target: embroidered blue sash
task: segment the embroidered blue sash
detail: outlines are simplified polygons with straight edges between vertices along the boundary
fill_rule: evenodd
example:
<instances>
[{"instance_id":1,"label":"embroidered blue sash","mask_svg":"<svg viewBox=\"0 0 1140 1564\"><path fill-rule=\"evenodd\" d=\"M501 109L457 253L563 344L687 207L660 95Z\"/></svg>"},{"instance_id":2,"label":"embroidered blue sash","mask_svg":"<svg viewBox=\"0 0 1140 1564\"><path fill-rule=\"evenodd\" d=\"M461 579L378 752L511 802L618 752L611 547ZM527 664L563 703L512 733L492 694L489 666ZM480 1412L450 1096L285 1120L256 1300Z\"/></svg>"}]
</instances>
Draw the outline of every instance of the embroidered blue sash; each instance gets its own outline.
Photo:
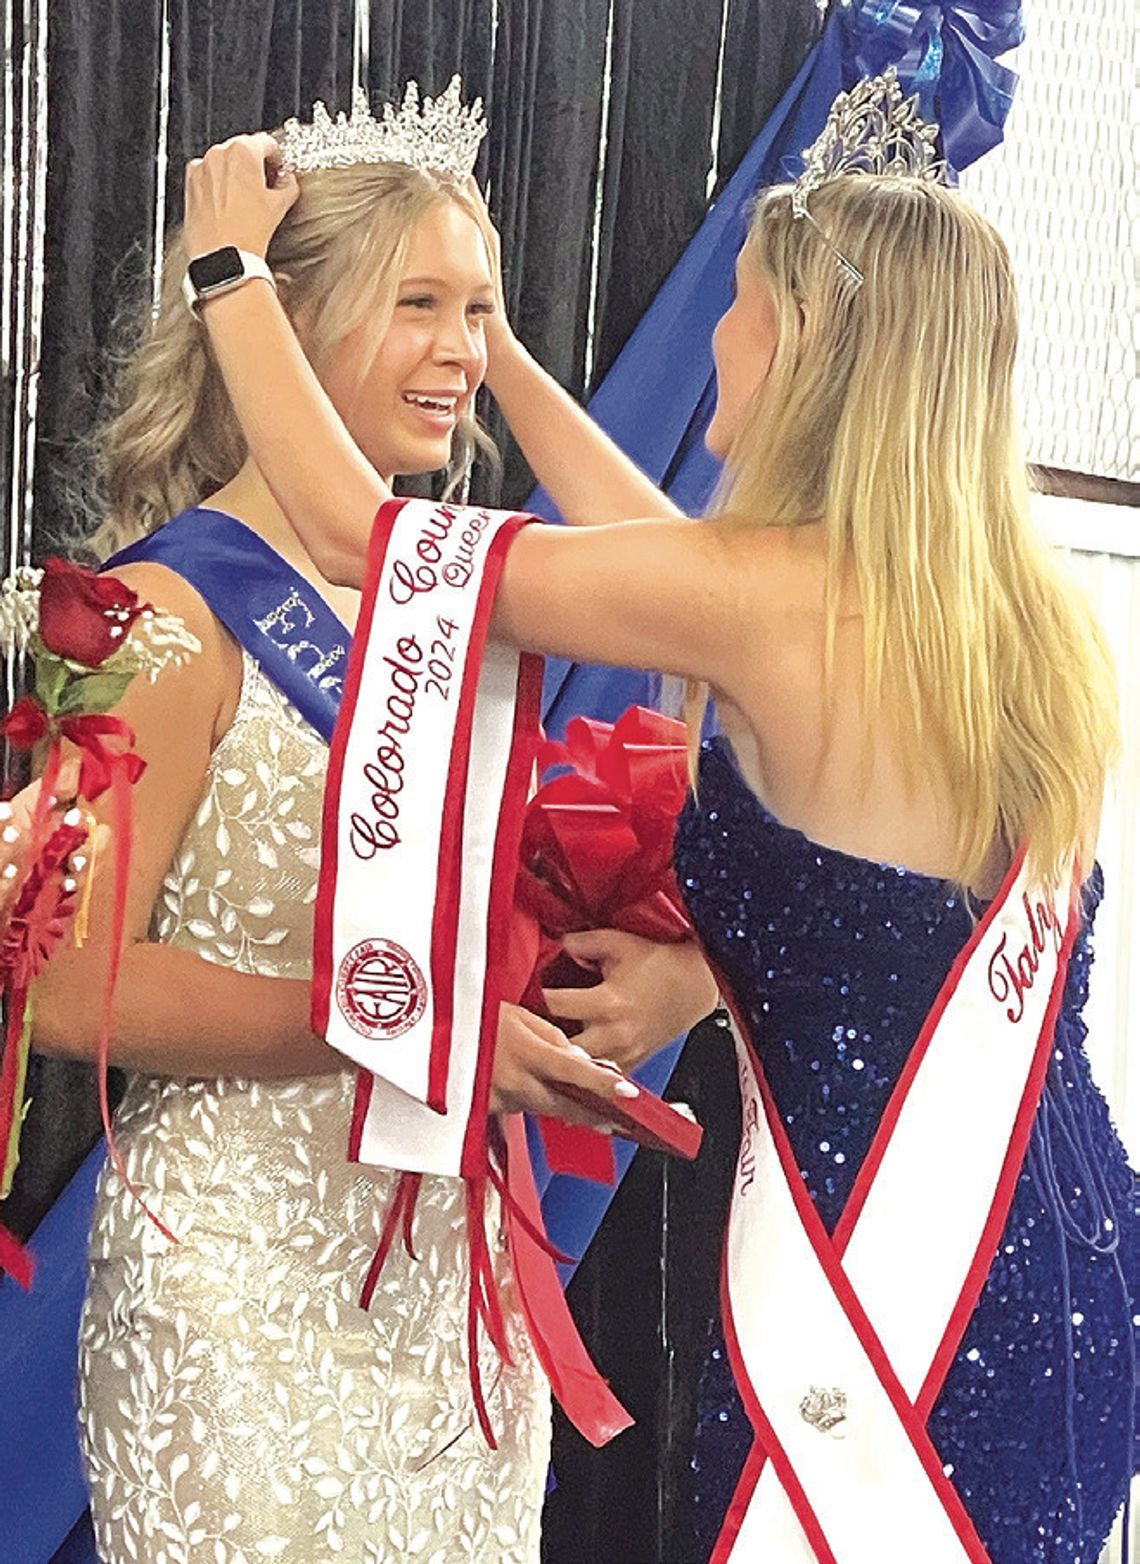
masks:
<instances>
[{"instance_id":1,"label":"embroidered blue sash","mask_svg":"<svg viewBox=\"0 0 1140 1564\"><path fill-rule=\"evenodd\" d=\"M231 515L205 507L182 512L154 533L125 548L108 561L106 569L144 561L168 566L198 591L214 613L323 739L330 743L341 701L351 634L314 586L257 534Z\"/></svg>"}]
</instances>

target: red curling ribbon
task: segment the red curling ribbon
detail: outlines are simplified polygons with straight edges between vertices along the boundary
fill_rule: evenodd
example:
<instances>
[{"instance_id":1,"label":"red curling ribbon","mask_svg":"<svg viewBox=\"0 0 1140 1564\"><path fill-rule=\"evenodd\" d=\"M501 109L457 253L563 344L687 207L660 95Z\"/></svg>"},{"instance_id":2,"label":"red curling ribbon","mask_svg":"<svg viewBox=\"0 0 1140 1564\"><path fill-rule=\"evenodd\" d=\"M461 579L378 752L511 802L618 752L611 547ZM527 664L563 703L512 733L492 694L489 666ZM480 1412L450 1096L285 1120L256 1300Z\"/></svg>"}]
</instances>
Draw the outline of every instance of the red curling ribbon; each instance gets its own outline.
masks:
<instances>
[{"instance_id":1,"label":"red curling ribbon","mask_svg":"<svg viewBox=\"0 0 1140 1564\"><path fill-rule=\"evenodd\" d=\"M677 818L688 791L688 729L683 722L643 707L632 707L614 724L578 717L568 725L565 743L545 742L540 751L541 766L573 768L542 784L529 803L524 821L511 941L508 992L522 992L521 1005L545 1016L544 987L588 986L599 981L597 974L573 963L560 946L565 934L608 927L664 943L684 941L693 933L673 872L673 844ZM549 1169L613 1184L617 1169L610 1137L592 1129L542 1118L539 1123ZM580 1029L559 1021L569 1036Z\"/></svg>"},{"instance_id":2,"label":"red curling ribbon","mask_svg":"<svg viewBox=\"0 0 1140 1564\"><path fill-rule=\"evenodd\" d=\"M415 1210L422 1178L422 1174L405 1172L401 1174L389 1204L380 1238L360 1294L360 1307L366 1311L370 1309L378 1281L394 1241L397 1226L402 1226L404 1247L410 1259L416 1260L412 1237Z\"/></svg>"},{"instance_id":3,"label":"red curling ribbon","mask_svg":"<svg viewBox=\"0 0 1140 1564\"><path fill-rule=\"evenodd\" d=\"M180 1241L150 1207L128 1173L125 1162L114 1138L108 1088L110 1039L113 1025L113 1005L124 946L133 830L133 805L132 786L146 765L141 758L130 754L118 754L111 757L107 785L110 789L115 872L114 877L109 966L105 983L97 1048L97 1068L101 1119L110 1159L124 1185L156 1228L173 1244ZM114 724L112 728L101 730L129 735L127 742L134 743L133 731L119 719L91 717L73 720L82 722ZM124 764L133 759L138 766ZM98 730L91 728L89 732L97 735Z\"/></svg>"},{"instance_id":4,"label":"red curling ribbon","mask_svg":"<svg viewBox=\"0 0 1140 1564\"><path fill-rule=\"evenodd\" d=\"M517 1199L493 1161L489 1161L488 1167L489 1177L511 1217L520 1224L528 1237L537 1245L557 1264L573 1265L574 1259L560 1250L553 1244L542 1225L536 1224Z\"/></svg>"}]
</instances>

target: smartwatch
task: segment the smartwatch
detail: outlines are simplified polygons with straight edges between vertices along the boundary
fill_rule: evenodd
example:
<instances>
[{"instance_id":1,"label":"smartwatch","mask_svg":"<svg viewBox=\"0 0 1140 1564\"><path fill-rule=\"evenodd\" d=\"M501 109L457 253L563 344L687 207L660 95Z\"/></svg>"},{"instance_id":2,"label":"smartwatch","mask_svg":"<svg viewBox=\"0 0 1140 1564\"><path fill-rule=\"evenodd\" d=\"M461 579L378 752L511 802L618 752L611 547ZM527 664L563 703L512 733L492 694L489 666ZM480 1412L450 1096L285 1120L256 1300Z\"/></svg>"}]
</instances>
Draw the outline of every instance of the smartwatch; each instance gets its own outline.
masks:
<instances>
[{"instance_id":1,"label":"smartwatch","mask_svg":"<svg viewBox=\"0 0 1140 1564\"><path fill-rule=\"evenodd\" d=\"M276 288L276 282L266 261L261 257L233 246L225 246L191 260L183 281L183 295L192 311L202 302L216 295L233 290L254 278L262 278Z\"/></svg>"}]
</instances>

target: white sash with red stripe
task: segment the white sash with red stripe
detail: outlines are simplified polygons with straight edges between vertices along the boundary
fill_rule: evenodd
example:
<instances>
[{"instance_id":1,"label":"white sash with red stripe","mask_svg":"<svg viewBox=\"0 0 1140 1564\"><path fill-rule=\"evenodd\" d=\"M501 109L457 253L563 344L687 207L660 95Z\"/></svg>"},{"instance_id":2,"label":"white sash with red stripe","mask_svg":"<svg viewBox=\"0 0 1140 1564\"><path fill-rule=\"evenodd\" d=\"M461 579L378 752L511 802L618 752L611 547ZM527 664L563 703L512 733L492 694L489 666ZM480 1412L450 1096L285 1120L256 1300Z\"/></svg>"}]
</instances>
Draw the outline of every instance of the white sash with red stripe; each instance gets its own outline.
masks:
<instances>
[{"instance_id":1,"label":"white sash with red stripe","mask_svg":"<svg viewBox=\"0 0 1140 1564\"><path fill-rule=\"evenodd\" d=\"M401 1216L408 1248L419 1174L461 1176L467 1181L469 1272L468 1355L476 1413L489 1444L496 1441L478 1371L477 1332L481 1322L505 1359L511 1352L484 1227L488 1180L502 1189L520 1303L539 1358L566 1415L591 1443L604 1443L632 1421L597 1372L577 1335L545 1240L521 1120L505 1118L497 1167L488 1156L488 1108L522 828L539 733L542 660L487 641L495 594L510 542L531 516L407 499L386 503L376 518L341 712L331 745L315 932L313 1028L361 1067L348 1152L354 1160L403 1171L361 1299L366 1307Z\"/></svg>"},{"instance_id":2,"label":"white sash with red stripe","mask_svg":"<svg viewBox=\"0 0 1140 1564\"><path fill-rule=\"evenodd\" d=\"M361 616L330 759L315 937L313 1028L362 1068L349 1146L352 1159L414 1172L460 1175L472 1125L480 1159L485 1153L486 1100L497 1019L492 940L507 918L517 865L518 836L538 731L539 661L485 640L499 576L509 542L528 517L408 499L384 506L374 529Z\"/></svg>"},{"instance_id":3,"label":"white sash with red stripe","mask_svg":"<svg viewBox=\"0 0 1140 1564\"><path fill-rule=\"evenodd\" d=\"M834 1236L829 1237L807 1192L756 1051L738 1019L734 1026L745 1118L723 1261L724 1319L737 1382L757 1434L713 1560L877 1564L922 1560L924 1564L984 1564L988 1557L934 1447L925 1426L993 1261L1023 1161L1044 1078L1077 920L1068 885L1049 896L1033 891L1021 856L943 985L886 1111Z\"/></svg>"}]
</instances>

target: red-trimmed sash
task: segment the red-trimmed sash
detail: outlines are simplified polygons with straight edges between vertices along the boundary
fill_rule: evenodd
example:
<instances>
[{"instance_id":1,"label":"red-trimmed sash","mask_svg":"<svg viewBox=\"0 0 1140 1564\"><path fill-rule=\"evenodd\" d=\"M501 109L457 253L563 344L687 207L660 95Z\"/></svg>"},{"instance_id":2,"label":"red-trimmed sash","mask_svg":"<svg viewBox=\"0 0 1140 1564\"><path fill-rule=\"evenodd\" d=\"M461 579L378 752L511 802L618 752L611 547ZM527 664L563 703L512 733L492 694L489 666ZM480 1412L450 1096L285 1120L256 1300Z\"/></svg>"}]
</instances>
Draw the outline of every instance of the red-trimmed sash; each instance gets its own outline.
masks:
<instances>
[{"instance_id":1,"label":"red-trimmed sash","mask_svg":"<svg viewBox=\"0 0 1140 1564\"><path fill-rule=\"evenodd\" d=\"M486 639L495 593L510 542L530 516L406 499L387 503L377 515L343 703L331 746L315 930L313 1029L361 1067L348 1153L355 1160L406 1172L364 1295L365 1304L400 1216L408 1245L417 1178L424 1173L465 1177L468 1182L472 1344L480 1319L505 1356L509 1352L483 1228L483 1203L489 1178L488 1109L500 999L504 968L523 817L539 736L540 660ZM512 1246L524 1311L539 1353L572 1422L599 1444L631 1421L584 1356L546 1249L514 1232ZM507 1156L507 1224L531 1223L524 1156ZM471 1351L477 1412L487 1438L494 1442Z\"/></svg>"},{"instance_id":2,"label":"red-trimmed sash","mask_svg":"<svg viewBox=\"0 0 1140 1564\"><path fill-rule=\"evenodd\" d=\"M872 1564L913 1559L928 1564L987 1564L988 1556L925 1428L981 1290L1005 1225L1041 1092L1079 914L1067 884L1054 895L1034 891L1021 855L943 985L890 1102L833 1237L829 1237L805 1188L757 1052L737 1016L734 1029L742 1089L743 1133L726 1238L722 1290L729 1355L757 1436L712 1558L724 1560Z\"/></svg>"}]
</instances>

